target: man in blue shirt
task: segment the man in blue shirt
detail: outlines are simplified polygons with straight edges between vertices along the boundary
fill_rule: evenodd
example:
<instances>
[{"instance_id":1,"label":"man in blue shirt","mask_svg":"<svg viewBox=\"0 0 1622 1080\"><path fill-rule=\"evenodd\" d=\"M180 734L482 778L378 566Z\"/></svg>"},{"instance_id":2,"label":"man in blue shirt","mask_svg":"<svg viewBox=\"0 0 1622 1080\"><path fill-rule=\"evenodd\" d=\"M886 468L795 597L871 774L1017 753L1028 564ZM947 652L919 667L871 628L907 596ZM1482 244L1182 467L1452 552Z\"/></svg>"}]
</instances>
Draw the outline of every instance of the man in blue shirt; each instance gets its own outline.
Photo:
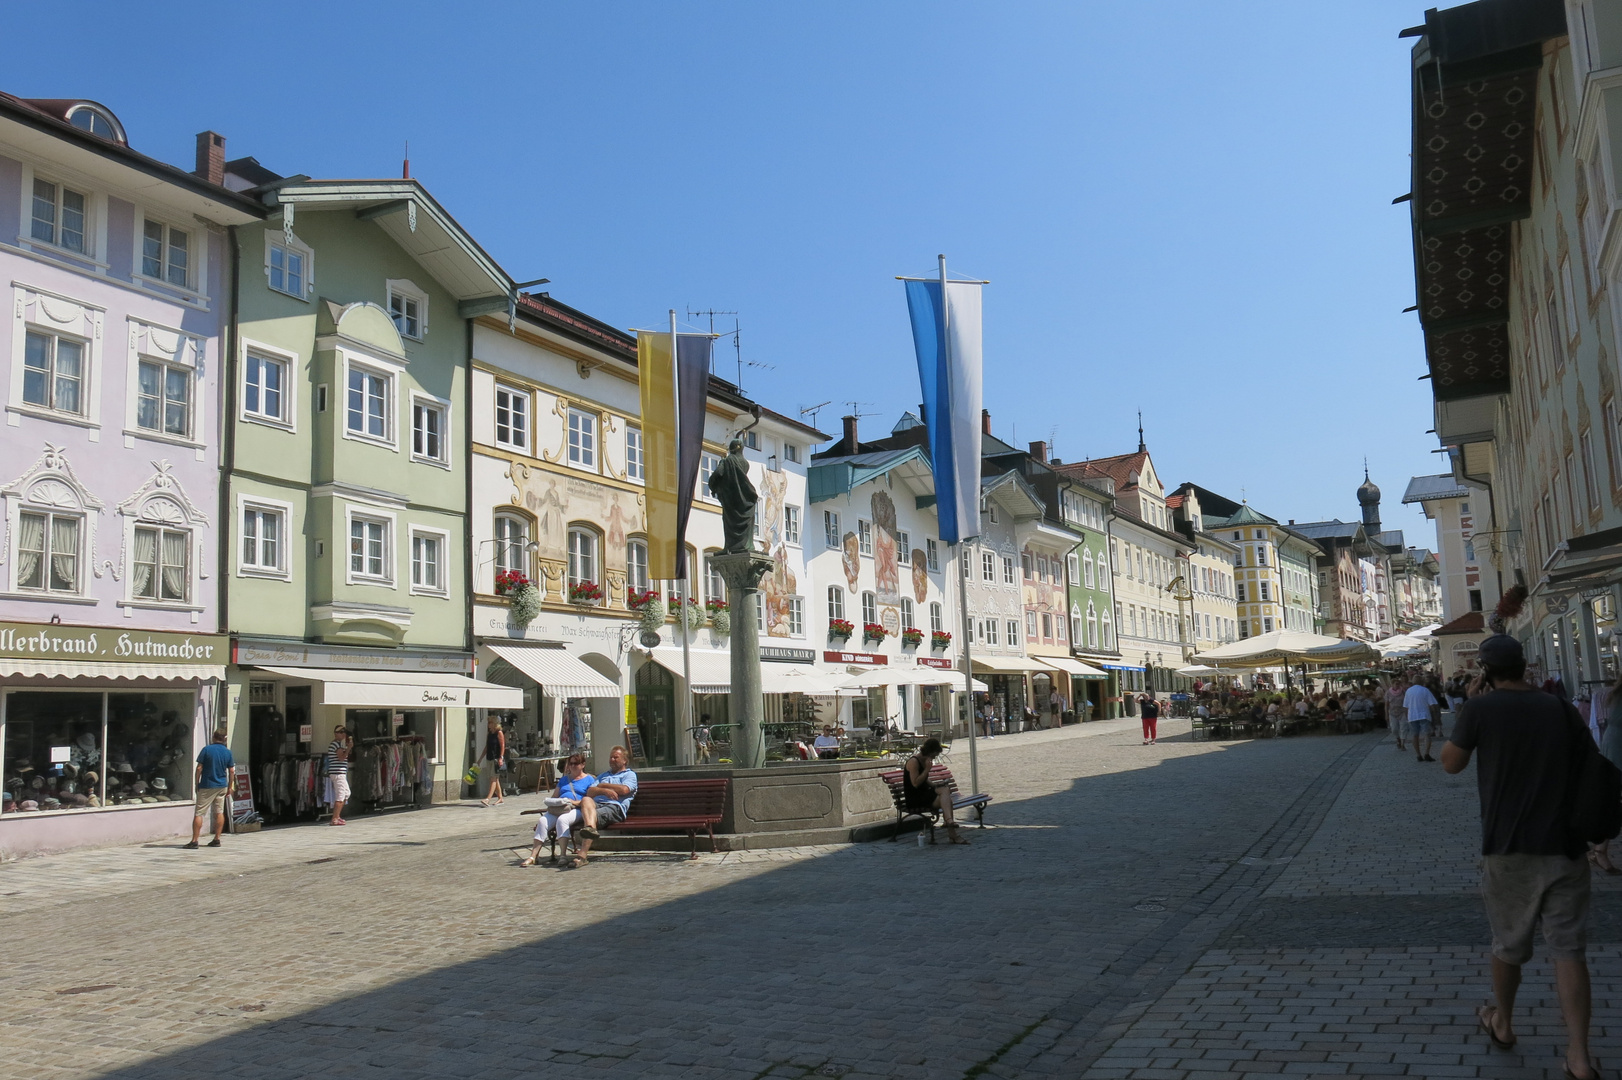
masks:
<instances>
[{"instance_id":1,"label":"man in blue shirt","mask_svg":"<svg viewBox=\"0 0 1622 1080\"><path fill-rule=\"evenodd\" d=\"M225 809L229 790L234 780L234 759L226 745L227 731L223 726L214 731L212 742L198 753L195 775L195 810L192 839L184 848L196 850L199 846L199 837L205 817L212 811L214 818L214 835L208 847L220 847L225 820Z\"/></svg>"},{"instance_id":2,"label":"man in blue shirt","mask_svg":"<svg viewBox=\"0 0 1622 1080\"><path fill-rule=\"evenodd\" d=\"M628 752L621 746L615 746L610 753L610 770L599 775L595 784L588 788L581 809L585 823L578 833L581 838L579 852L571 863L572 868L585 865L592 843L599 835L597 823L610 824L625 820L637 789L637 775L629 766Z\"/></svg>"}]
</instances>

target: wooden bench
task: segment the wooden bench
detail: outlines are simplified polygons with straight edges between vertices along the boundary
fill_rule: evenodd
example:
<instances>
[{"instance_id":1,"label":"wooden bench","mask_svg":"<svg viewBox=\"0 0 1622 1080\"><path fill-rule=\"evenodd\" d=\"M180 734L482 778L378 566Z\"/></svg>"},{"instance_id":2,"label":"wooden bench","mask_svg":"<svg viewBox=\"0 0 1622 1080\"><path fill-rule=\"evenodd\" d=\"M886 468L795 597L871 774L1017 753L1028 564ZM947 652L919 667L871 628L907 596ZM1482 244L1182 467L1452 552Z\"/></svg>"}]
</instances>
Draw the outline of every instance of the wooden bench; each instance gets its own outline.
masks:
<instances>
[{"instance_id":1,"label":"wooden bench","mask_svg":"<svg viewBox=\"0 0 1622 1080\"><path fill-rule=\"evenodd\" d=\"M896 828L890 839L894 842L906 818L913 817L924 819L930 831L930 842L934 843L934 830L941 811L937 809L925 810L911 810L906 807L903 770L892 770L879 774L889 789L897 815ZM935 787L946 787L950 792L955 819L960 810L972 808L976 814L979 828L985 828L983 818L984 807L991 801L991 796L981 793L961 795L954 777L946 766L936 763L931 767L930 780Z\"/></svg>"},{"instance_id":2,"label":"wooden bench","mask_svg":"<svg viewBox=\"0 0 1622 1080\"><path fill-rule=\"evenodd\" d=\"M600 833L633 833L686 832L690 839L690 858L696 859L696 833L701 829L709 835L712 854L716 851L713 827L722 821L729 785L727 778L680 780L650 780L640 781L626 820L610 824L599 824ZM551 838L552 856L556 856L556 836ZM542 811L523 811L528 814Z\"/></svg>"}]
</instances>

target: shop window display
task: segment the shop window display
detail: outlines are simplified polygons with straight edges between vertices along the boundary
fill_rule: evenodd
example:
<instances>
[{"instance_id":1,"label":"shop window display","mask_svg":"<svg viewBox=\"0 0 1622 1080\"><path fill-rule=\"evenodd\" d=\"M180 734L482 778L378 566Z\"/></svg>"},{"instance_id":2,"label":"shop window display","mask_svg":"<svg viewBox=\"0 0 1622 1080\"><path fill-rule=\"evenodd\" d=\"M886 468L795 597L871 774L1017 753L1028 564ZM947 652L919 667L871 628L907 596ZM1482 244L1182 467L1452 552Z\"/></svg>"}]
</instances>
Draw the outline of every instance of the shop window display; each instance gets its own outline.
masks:
<instances>
[{"instance_id":1,"label":"shop window display","mask_svg":"<svg viewBox=\"0 0 1622 1080\"><path fill-rule=\"evenodd\" d=\"M184 802L192 798L192 733L195 698L191 692L65 692L18 690L5 695L4 760L0 773L5 777L3 812L28 812Z\"/></svg>"}]
</instances>

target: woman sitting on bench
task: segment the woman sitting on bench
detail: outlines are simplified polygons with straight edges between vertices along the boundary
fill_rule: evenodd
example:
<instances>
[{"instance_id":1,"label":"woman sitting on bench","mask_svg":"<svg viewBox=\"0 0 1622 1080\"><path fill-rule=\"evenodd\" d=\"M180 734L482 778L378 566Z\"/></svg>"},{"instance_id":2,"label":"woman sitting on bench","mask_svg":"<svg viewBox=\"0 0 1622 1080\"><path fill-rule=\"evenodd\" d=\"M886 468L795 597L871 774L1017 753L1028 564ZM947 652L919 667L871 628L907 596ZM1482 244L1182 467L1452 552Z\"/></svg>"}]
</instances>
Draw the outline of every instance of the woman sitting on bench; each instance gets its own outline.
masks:
<instances>
[{"instance_id":1,"label":"woman sitting on bench","mask_svg":"<svg viewBox=\"0 0 1622 1080\"><path fill-rule=\"evenodd\" d=\"M565 761L565 775L559 778L555 798L570 805L550 806L537 824L531 853L519 864L524 867L533 866L538 859L541 848L547 841L548 833L554 833L559 843L566 845L573 825L580 817L586 790L595 783L595 778L585 772L586 756L576 752Z\"/></svg>"},{"instance_id":2,"label":"woman sitting on bench","mask_svg":"<svg viewBox=\"0 0 1622 1080\"><path fill-rule=\"evenodd\" d=\"M931 782L932 767L943 750L939 738L930 737L922 745L916 755L906 761L903 771L904 804L908 812L940 811L951 843L967 845L969 841L961 836L953 812L951 788L945 785L937 786Z\"/></svg>"}]
</instances>

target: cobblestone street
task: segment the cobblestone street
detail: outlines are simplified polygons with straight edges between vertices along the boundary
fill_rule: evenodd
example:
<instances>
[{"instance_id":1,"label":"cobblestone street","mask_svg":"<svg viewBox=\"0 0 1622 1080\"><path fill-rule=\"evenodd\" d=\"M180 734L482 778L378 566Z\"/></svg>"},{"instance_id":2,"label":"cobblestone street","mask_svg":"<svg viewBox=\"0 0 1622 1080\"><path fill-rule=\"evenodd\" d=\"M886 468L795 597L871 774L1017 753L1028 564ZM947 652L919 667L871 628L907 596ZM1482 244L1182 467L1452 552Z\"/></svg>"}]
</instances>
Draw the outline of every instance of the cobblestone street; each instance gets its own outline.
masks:
<instances>
[{"instance_id":1,"label":"cobblestone street","mask_svg":"<svg viewBox=\"0 0 1622 1080\"><path fill-rule=\"evenodd\" d=\"M228 838L224 851L180 852L178 843L46 857L0 866L0 916L7 961L0 973L0 1075L7 1078L590 1075L716 1077L1189 1077L1256 1074L1559 1077L1562 1037L1546 961L1528 966L1518 1053L1490 1055L1471 1012L1487 993L1482 906L1475 892L1476 811L1473 772L1450 778L1376 736L1192 743L1185 722L1164 721L1160 745L1142 747L1134 726L1115 724L981 742L981 785L998 797L971 848L890 843L700 857L612 853L580 872L516 867L533 818L516 817L533 798L497 809L458 806L355 822L349 829L296 828ZM1595 1053L1604 1067L1622 1060L1622 888L1595 879ZM958 745L951 765L967 781L966 746Z\"/></svg>"}]
</instances>

